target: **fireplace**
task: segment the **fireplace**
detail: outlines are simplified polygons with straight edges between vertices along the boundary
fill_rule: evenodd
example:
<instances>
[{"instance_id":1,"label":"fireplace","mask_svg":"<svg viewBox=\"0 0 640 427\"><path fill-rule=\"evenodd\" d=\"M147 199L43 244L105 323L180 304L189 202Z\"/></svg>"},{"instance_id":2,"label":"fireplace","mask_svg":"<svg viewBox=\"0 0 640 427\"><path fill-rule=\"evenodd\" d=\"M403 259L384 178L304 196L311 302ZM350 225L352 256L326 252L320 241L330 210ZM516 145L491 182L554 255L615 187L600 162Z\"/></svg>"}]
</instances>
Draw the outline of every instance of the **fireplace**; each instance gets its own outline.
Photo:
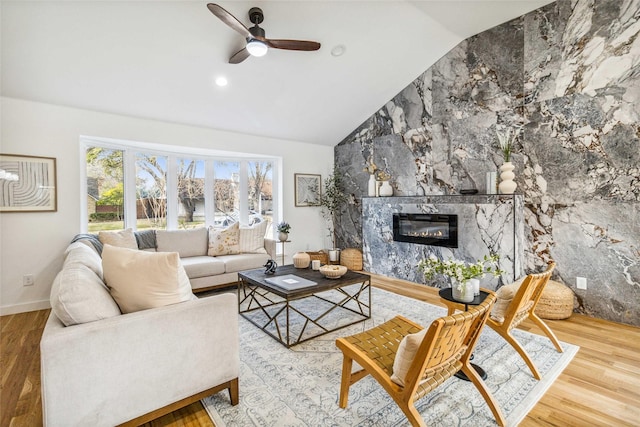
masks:
<instances>
[{"instance_id":1,"label":"fireplace","mask_svg":"<svg viewBox=\"0 0 640 427\"><path fill-rule=\"evenodd\" d=\"M423 214L393 213L393 239L396 241L454 248L458 248L457 215L435 214Z\"/></svg>"}]
</instances>

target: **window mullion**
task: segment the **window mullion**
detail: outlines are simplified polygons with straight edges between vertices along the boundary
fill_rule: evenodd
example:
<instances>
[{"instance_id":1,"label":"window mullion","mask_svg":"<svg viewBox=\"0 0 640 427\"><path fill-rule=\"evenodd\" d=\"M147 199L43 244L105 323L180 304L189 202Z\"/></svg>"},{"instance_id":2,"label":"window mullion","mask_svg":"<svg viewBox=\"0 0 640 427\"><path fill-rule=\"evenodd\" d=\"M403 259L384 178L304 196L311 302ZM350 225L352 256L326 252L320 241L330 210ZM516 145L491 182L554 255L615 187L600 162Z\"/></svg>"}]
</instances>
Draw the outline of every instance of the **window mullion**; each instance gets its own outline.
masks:
<instances>
[{"instance_id":1,"label":"window mullion","mask_svg":"<svg viewBox=\"0 0 640 427\"><path fill-rule=\"evenodd\" d=\"M176 156L168 156L167 161L166 191L167 223L167 230L178 229L178 190L177 167L177 161Z\"/></svg>"},{"instance_id":2,"label":"window mullion","mask_svg":"<svg viewBox=\"0 0 640 427\"><path fill-rule=\"evenodd\" d=\"M249 212L248 203L248 163L245 159L240 162L240 166L239 199L239 220L241 224L248 224L248 210Z\"/></svg>"},{"instance_id":3,"label":"window mullion","mask_svg":"<svg viewBox=\"0 0 640 427\"><path fill-rule=\"evenodd\" d=\"M136 188L136 158L134 150L124 150L123 155L124 170L123 173L124 203L124 224L125 228L137 229L137 211Z\"/></svg>"},{"instance_id":4,"label":"window mullion","mask_svg":"<svg viewBox=\"0 0 640 427\"><path fill-rule=\"evenodd\" d=\"M214 164L214 160L210 159L205 161L205 179L204 183L205 205L205 226L213 225L215 220L215 196L214 185L215 175Z\"/></svg>"}]
</instances>

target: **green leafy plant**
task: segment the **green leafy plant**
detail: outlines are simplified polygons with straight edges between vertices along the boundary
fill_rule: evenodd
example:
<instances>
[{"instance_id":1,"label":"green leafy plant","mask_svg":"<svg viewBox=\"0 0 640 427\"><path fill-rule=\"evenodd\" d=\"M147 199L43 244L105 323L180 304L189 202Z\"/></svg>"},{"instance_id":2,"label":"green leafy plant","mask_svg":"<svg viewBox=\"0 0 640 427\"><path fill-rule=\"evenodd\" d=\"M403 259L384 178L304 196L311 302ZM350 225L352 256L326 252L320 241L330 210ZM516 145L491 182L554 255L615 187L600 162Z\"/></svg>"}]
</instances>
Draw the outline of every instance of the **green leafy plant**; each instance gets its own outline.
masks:
<instances>
[{"instance_id":1,"label":"green leafy plant","mask_svg":"<svg viewBox=\"0 0 640 427\"><path fill-rule=\"evenodd\" d=\"M502 150L505 162L509 162L514 145L522 127L510 128L501 127L496 129L496 133L500 149Z\"/></svg>"},{"instance_id":2,"label":"green leafy plant","mask_svg":"<svg viewBox=\"0 0 640 427\"><path fill-rule=\"evenodd\" d=\"M484 277L485 274L491 274L497 277L505 272L499 269L497 264L499 257L496 253L489 256L485 255L484 258L473 263L452 259L444 261L439 259L433 255L420 261L418 264L419 269L427 280L432 279L434 275L438 274L447 276L458 282L459 290L461 290L470 279L479 278Z\"/></svg>"},{"instance_id":3,"label":"green leafy plant","mask_svg":"<svg viewBox=\"0 0 640 427\"><path fill-rule=\"evenodd\" d=\"M336 246L335 231L336 218L341 209L347 201L347 196L342 189L342 176L340 172L337 168L334 168L333 173L328 176L324 181L324 191L320 198L320 205L322 209L323 216L327 224L328 234L332 241L334 250Z\"/></svg>"},{"instance_id":4,"label":"green leafy plant","mask_svg":"<svg viewBox=\"0 0 640 427\"><path fill-rule=\"evenodd\" d=\"M283 233L289 233L291 228L290 224L286 222L283 221L277 224L277 231Z\"/></svg>"}]
</instances>

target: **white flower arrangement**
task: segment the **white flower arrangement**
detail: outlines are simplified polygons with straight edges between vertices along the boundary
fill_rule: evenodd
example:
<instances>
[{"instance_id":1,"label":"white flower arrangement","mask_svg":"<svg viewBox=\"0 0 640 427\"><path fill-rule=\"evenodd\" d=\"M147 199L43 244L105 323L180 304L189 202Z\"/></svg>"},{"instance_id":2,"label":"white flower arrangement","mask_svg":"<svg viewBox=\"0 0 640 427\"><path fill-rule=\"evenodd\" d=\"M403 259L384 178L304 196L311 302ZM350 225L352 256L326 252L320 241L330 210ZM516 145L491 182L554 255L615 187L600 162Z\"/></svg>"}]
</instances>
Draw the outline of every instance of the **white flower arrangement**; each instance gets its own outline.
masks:
<instances>
[{"instance_id":1,"label":"white flower arrangement","mask_svg":"<svg viewBox=\"0 0 640 427\"><path fill-rule=\"evenodd\" d=\"M505 162L509 162L514 145L517 138L520 132L521 127L516 127L515 130L512 128L505 128L503 125L500 129L496 128L496 133L498 140L500 149L502 150L504 156Z\"/></svg>"},{"instance_id":2,"label":"white flower arrangement","mask_svg":"<svg viewBox=\"0 0 640 427\"><path fill-rule=\"evenodd\" d=\"M421 260L418 264L418 268L424 275L425 279L430 280L434 275L439 274L450 277L458 283L458 290L463 291L470 279L481 278L488 274L498 277L505 272L496 267L499 257L496 253L489 256L485 255L482 260L478 260L474 263L468 263L463 261L452 259L445 261L439 259L433 255L428 258Z\"/></svg>"}]
</instances>

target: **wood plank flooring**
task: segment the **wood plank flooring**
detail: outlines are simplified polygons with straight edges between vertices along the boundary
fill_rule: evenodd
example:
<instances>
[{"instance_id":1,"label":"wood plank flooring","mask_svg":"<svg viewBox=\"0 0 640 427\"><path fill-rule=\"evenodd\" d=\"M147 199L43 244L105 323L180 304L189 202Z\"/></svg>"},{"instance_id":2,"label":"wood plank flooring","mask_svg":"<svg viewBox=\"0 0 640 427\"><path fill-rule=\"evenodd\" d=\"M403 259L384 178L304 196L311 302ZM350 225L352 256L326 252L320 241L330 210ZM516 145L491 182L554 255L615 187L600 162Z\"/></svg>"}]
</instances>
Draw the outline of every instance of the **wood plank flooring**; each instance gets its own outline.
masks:
<instances>
[{"instance_id":1,"label":"wood plank flooring","mask_svg":"<svg viewBox=\"0 0 640 427\"><path fill-rule=\"evenodd\" d=\"M640 422L640 328L625 325L574 314L570 319L558 321L546 321L560 340L581 346L580 351L543 397L522 422L520 426L638 426ZM34 427L42 425L40 389L39 341L50 310L43 310L0 317L0 427ZM151 427L212 427L213 423L200 403L195 403L144 425ZM374 286L439 305L437 290L403 281L372 275ZM535 333L540 333L537 327L526 321L520 328ZM240 394L242 399L242 384L240 384Z\"/></svg>"}]
</instances>

